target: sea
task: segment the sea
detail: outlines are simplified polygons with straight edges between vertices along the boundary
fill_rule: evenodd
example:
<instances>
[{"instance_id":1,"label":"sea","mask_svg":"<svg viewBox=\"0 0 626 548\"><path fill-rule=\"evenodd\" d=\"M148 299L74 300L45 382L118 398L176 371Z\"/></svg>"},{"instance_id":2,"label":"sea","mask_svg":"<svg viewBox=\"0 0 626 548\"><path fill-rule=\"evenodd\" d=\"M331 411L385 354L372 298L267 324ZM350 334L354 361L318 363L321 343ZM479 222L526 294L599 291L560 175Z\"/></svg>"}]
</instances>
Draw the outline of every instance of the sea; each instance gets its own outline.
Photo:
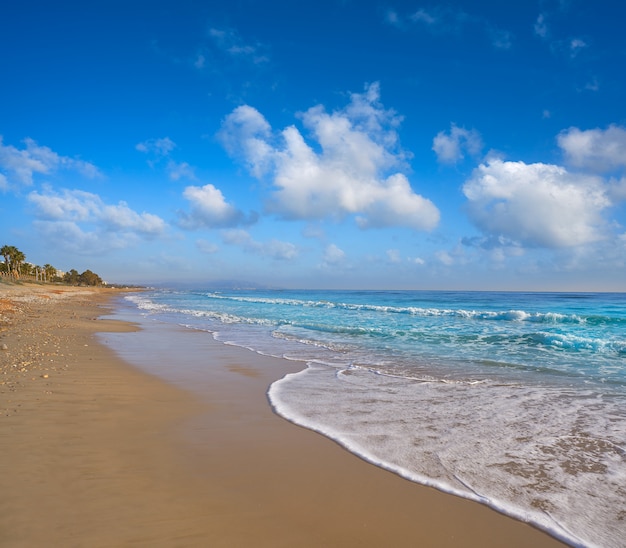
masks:
<instances>
[{"instance_id":1,"label":"sea","mask_svg":"<svg viewBox=\"0 0 626 548\"><path fill-rule=\"evenodd\" d=\"M359 457L418 483L482 503L508 515L529 523L573 546L626 547L626 293L457 292L453 291L189 290L158 289L125 296L126 304L150 319L204 331L219 342L302 363L301 371L286 375L269 386L268 398L276 413L293 422L329 437Z\"/></svg>"}]
</instances>

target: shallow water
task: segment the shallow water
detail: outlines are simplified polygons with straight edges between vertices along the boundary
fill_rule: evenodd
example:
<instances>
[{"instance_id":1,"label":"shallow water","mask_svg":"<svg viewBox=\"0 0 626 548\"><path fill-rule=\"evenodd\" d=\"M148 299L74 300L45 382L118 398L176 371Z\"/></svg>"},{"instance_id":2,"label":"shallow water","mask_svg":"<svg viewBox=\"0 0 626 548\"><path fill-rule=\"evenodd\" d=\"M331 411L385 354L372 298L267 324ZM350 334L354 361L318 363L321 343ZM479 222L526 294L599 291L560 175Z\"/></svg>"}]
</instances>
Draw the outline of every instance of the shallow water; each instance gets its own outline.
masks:
<instances>
[{"instance_id":1,"label":"shallow water","mask_svg":"<svg viewBox=\"0 0 626 548\"><path fill-rule=\"evenodd\" d=\"M267 354L303 361L303 370L273 384L268 395L277 412L294 422L326 434L364 458L415 481L482 502L515 517L528 521L577 546L623 546L626 535L626 294L495 293L477 292L249 291L153 291L126 298L143 312L160 320L209 331L216 339Z\"/></svg>"}]
</instances>

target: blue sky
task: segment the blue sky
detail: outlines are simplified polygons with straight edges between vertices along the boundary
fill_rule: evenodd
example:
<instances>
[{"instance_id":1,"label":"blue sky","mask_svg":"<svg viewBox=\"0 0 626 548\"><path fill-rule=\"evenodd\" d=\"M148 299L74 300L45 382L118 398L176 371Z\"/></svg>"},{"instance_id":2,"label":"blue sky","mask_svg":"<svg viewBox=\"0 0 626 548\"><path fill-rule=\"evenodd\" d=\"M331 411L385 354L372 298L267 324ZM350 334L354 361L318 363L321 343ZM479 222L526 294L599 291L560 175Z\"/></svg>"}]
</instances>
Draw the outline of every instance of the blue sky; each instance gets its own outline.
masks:
<instances>
[{"instance_id":1,"label":"blue sky","mask_svg":"<svg viewBox=\"0 0 626 548\"><path fill-rule=\"evenodd\" d=\"M398 0L136 1L46 2L9 2L0 15L0 244L16 245L32 263L95 271L108 281L150 283L178 281L199 285L213 280L239 279L278 287L553 290L626 290L626 35L623 31L626 8L620 1L462 1L443 3Z\"/></svg>"}]
</instances>

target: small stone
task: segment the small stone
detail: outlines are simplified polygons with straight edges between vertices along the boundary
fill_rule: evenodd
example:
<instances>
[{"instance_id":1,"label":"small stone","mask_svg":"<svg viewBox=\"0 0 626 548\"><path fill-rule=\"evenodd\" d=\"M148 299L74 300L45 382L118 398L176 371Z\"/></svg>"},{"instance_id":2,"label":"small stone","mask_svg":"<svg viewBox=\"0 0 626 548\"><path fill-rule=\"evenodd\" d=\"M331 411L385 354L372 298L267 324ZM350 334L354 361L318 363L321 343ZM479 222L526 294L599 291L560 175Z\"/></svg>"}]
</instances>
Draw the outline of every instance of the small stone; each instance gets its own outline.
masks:
<instances>
[{"instance_id":1,"label":"small stone","mask_svg":"<svg viewBox=\"0 0 626 548\"><path fill-rule=\"evenodd\" d=\"M48 377L49 379L49 375L47 374L43 374L42 376L41 374L41 378L47 379Z\"/></svg>"},{"instance_id":2,"label":"small stone","mask_svg":"<svg viewBox=\"0 0 626 548\"><path fill-rule=\"evenodd\" d=\"M8 346L6 344L2 344L0 347L1 350L8 350Z\"/></svg>"}]
</instances>

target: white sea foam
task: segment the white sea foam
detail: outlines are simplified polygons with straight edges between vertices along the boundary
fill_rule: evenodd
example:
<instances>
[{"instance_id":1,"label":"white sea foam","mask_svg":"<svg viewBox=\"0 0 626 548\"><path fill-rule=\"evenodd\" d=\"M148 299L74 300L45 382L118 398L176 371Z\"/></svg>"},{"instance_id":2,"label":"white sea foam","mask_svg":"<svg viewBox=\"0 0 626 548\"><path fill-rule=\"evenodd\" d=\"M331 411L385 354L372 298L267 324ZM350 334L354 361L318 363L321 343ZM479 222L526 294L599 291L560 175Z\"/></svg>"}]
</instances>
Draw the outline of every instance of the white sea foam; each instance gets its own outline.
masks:
<instances>
[{"instance_id":1,"label":"white sea foam","mask_svg":"<svg viewBox=\"0 0 626 548\"><path fill-rule=\"evenodd\" d=\"M361 367L338 371L312 363L305 371L287 376L270 387L269 396L276 411L289 420L327 435L365 459L414 481L487 504L509 515L534 524L573 545L622 547L625 531L623 502L626 498L626 476L624 442L626 438L626 411L616 401L608 402L591 390L584 399L561 390L498 385L490 382L464 382L414 381L373 374ZM600 408L605 419L598 421Z\"/></svg>"}]
</instances>

